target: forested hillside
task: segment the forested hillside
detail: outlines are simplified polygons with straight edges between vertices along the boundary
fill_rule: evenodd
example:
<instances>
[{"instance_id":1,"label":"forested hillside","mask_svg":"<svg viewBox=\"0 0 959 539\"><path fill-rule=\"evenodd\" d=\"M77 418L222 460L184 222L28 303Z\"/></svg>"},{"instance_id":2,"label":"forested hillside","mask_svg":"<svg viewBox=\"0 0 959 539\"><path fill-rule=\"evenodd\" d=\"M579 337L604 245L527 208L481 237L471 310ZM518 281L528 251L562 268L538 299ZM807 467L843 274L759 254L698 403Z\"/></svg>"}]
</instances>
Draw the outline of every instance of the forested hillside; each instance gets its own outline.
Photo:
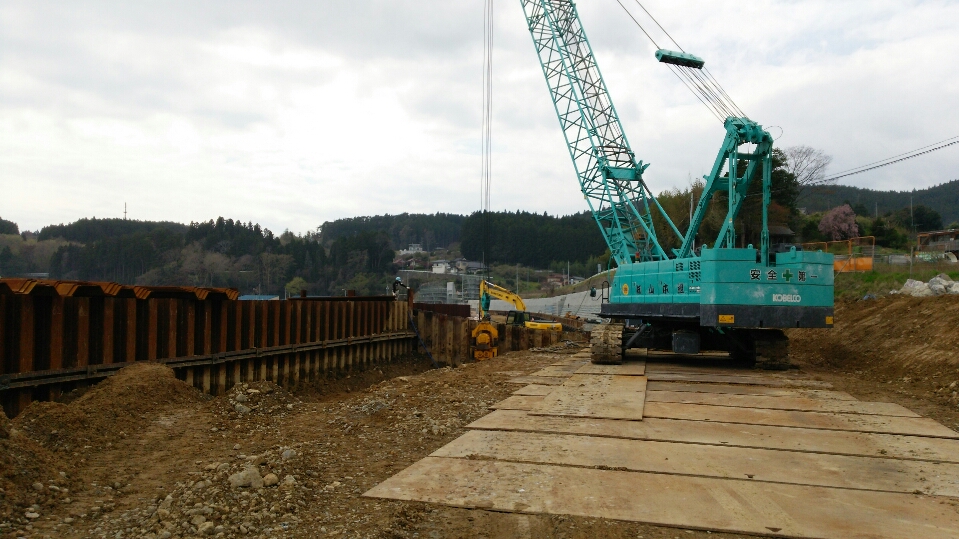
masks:
<instances>
[{"instance_id":1,"label":"forested hillside","mask_svg":"<svg viewBox=\"0 0 959 539\"><path fill-rule=\"evenodd\" d=\"M285 288L295 294L304 288L314 295L340 294L350 288L362 294L383 294L397 269L393 264L395 252L415 242L432 251L459 246L462 255L472 260L483 260L484 244L483 214L405 214L358 217L323 223L316 231L300 235L287 232L277 235L257 224L222 218L189 224L92 218L42 228L38 233L21 231L15 222L0 218L0 276L48 272L52 278L114 281L126 284L222 286L236 287L243 293L282 294ZM858 235L875 235L880 246L904 250L916 232L959 225L959 180L916 191L884 192L845 186L811 186L800 193L794 177L785 169L783 154L774 154L773 199L769 214L771 224L788 226L798 234L791 239L796 242L830 240L820 227L824 211L849 203L858 224ZM490 264L520 264L533 268L565 271L568 263L571 274L587 276L608 263L609 252L592 216L586 212L561 217L520 211L490 213ZM701 183L682 190L665 191L656 197L681 231L688 227L690 202L700 198ZM737 222L737 243L757 243L761 222L759 182L754 182ZM702 224L697 243L713 243L724 218L725 195L718 193ZM679 245L665 221L657 217L653 221L664 250ZM881 219L872 219L877 208Z\"/></svg>"},{"instance_id":2,"label":"forested hillside","mask_svg":"<svg viewBox=\"0 0 959 539\"><path fill-rule=\"evenodd\" d=\"M395 249L402 249L413 243L421 244L424 249L430 250L440 247L445 248L454 243L460 241L461 232L466 216L440 213L432 214L410 214L405 213L397 215L367 216L340 219L332 222L324 222L319 228L318 234L325 245L329 245L336 239L366 232L386 233Z\"/></svg>"},{"instance_id":3,"label":"forested hillside","mask_svg":"<svg viewBox=\"0 0 959 539\"><path fill-rule=\"evenodd\" d=\"M316 233L297 235L288 232L278 235L251 222L246 223L222 218L188 224L107 219L83 219L74 223L45 227L35 236L0 235L0 275L7 276L32 272L48 272L53 279L116 281L125 284L236 287L243 293L282 294L285 287L295 294L304 288L312 294L342 294L344 290L353 289L362 294L383 294L393 273L393 251L387 233L370 230L336 238L325 247Z\"/></svg>"},{"instance_id":4,"label":"forested hillside","mask_svg":"<svg viewBox=\"0 0 959 539\"><path fill-rule=\"evenodd\" d=\"M107 239L127 236L150 235L158 232L176 235L186 233L188 226L180 223L129 220L123 219L108 219L84 218L69 224L50 225L42 228L37 237L40 241L58 238L73 242L86 243Z\"/></svg>"},{"instance_id":5,"label":"forested hillside","mask_svg":"<svg viewBox=\"0 0 959 539\"><path fill-rule=\"evenodd\" d=\"M490 225L490 251L487 262L496 263L522 264L536 268L549 268L566 270L566 263L576 264L579 271L573 273L595 273L596 263L605 264L608 257L606 244L592 216L586 212L562 217L518 211L514 213L506 212L494 212L489 215ZM482 260L484 248L484 221L482 213L477 212L466 218L463 227L461 249L465 257L474 260Z\"/></svg>"},{"instance_id":6,"label":"forested hillside","mask_svg":"<svg viewBox=\"0 0 959 539\"><path fill-rule=\"evenodd\" d=\"M809 187L803 192L798 205L806 208L808 213L824 211L847 202L852 206L861 205L873 216L878 206L879 215L885 215L909 207L911 197L913 206L922 205L937 212L941 216L944 227L959 220L959 180L954 180L946 183L925 189L906 191L880 191L856 187L837 185L822 185Z\"/></svg>"}]
</instances>

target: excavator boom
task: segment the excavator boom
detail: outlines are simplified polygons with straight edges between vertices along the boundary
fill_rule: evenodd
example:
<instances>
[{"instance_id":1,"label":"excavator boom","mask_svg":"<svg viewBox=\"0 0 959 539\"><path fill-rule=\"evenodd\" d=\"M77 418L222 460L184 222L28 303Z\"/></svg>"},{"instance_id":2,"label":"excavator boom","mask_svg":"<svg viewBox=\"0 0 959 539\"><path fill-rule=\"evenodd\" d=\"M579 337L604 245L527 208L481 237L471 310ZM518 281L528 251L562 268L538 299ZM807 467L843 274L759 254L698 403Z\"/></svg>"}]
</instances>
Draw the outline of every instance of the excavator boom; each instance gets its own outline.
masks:
<instances>
[{"instance_id":1,"label":"excavator boom","mask_svg":"<svg viewBox=\"0 0 959 539\"><path fill-rule=\"evenodd\" d=\"M494 298L511 303L517 311L526 311L526 307L524 302L520 296L502 287L483 279L480 283L480 296L479 315L481 319L488 315L489 305L489 299Z\"/></svg>"},{"instance_id":2,"label":"excavator boom","mask_svg":"<svg viewBox=\"0 0 959 539\"><path fill-rule=\"evenodd\" d=\"M530 329L562 331L561 323L533 319L526 311L526 305L520 296L502 287L483 279L480 284L479 316L481 320L489 320L489 305L492 298L508 302L514 306L515 310L508 313L507 324L514 325L521 325Z\"/></svg>"}]
</instances>

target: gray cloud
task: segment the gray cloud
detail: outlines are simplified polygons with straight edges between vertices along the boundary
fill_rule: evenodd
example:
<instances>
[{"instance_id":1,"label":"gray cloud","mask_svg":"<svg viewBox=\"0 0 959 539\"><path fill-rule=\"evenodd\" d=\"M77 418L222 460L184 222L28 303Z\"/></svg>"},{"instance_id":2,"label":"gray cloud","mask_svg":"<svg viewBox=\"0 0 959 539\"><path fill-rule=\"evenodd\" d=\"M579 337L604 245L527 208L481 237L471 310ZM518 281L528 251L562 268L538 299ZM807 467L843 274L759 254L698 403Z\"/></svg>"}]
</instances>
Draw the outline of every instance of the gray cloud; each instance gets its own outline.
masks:
<instances>
[{"instance_id":1,"label":"gray cloud","mask_svg":"<svg viewBox=\"0 0 959 539\"><path fill-rule=\"evenodd\" d=\"M448 211L469 213L478 209L482 2L328 0L324 2L51 2L5 3L0 7L0 141L0 214L32 229L85 216L120 216L126 200L134 218L189 221L223 216L258 221L274 230L308 231L328 219L361 214ZM760 2L751 6L683 1L646 4L686 49L701 56L742 108L762 124L782 126L781 145L808 144L834 155L835 172L958 134L959 66L942 58L943 51L956 50L959 7L955 2ZM653 164L646 177L655 191L683 185L709 168L723 134L721 126L669 72L652 59L653 48L612 0L578 3L585 26L637 156ZM493 204L495 208L568 213L584 209L518 2L497 2L495 55ZM920 188L959 177L959 150L949 150L848 180L852 184L884 189Z\"/></svg>"}]
</instances>

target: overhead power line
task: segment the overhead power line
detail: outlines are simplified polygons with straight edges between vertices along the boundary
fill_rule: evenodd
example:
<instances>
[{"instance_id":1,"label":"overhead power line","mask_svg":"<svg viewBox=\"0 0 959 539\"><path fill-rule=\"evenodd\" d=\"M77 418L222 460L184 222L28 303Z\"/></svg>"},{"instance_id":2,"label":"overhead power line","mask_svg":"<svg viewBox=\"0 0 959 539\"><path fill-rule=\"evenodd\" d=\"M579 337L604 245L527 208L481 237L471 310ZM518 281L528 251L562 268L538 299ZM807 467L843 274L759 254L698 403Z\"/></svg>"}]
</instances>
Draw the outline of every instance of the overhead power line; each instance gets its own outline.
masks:
<instances>
[{"instance_id":1,"label":"overhead power line","mask_svg":"<svg viewBox=\"0 0 959 539\"><path fill-rule=\"evenodd\" d=\"M907 152L890 157L885 159L843 171L823 179L815 183L827 183L841 178L850 176L873 170L900 162L933 152L954 145L959 144L959 136L957 136Z\"/></svg>"}]
</instances>

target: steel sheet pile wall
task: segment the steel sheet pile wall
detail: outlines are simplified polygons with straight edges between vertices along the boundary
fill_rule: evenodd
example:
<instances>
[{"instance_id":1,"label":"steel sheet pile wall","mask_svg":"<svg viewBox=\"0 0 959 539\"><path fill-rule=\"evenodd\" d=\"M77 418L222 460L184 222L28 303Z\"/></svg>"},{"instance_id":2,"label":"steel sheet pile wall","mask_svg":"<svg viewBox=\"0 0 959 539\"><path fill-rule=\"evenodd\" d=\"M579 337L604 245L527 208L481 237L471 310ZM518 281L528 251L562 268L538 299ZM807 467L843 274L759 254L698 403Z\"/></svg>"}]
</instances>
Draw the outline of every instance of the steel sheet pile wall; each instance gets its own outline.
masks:
<instances>
[{"instance_id":1,"label":"steel sheet pile wall","mask_svg":"<svg viewBox=\"0 0 959 539\"><path fill-rule=\"evenodd\" d=\"M135 361L158 361L170 365L181 379L210 394L221 394L238 382L268 380L284 385L294 385L331 370L359 369L412 351L415 337L408 327L408 305L388 297L299 298L285 301L237 301L234 290L160 287L124 287L111 283L70 283L0 278L0 399L8 416L14 416L33 400L54 398L92 379L102 378Z\"/></svg>"},{"instance_id":2,"label":"steel sheet pile wall","mask_svg":"<svg viewBox=\"0 0 959 539\"><path fill-rule=\"evenodd\" d=\"M473 319L448 315L426 310L414 310L417 328L422 339L430 350L433 357L438 363L453 366L461 365L465 361L471 361L471 333L478 321ZM585 342L587 336L580 331L565 332L555 331L533 330L518 326L510 326L501 323L495 324L499 335L499 355L512 351L527 350L531 348L551 346L565 340Z\"/></svg>"}]
</instances>

